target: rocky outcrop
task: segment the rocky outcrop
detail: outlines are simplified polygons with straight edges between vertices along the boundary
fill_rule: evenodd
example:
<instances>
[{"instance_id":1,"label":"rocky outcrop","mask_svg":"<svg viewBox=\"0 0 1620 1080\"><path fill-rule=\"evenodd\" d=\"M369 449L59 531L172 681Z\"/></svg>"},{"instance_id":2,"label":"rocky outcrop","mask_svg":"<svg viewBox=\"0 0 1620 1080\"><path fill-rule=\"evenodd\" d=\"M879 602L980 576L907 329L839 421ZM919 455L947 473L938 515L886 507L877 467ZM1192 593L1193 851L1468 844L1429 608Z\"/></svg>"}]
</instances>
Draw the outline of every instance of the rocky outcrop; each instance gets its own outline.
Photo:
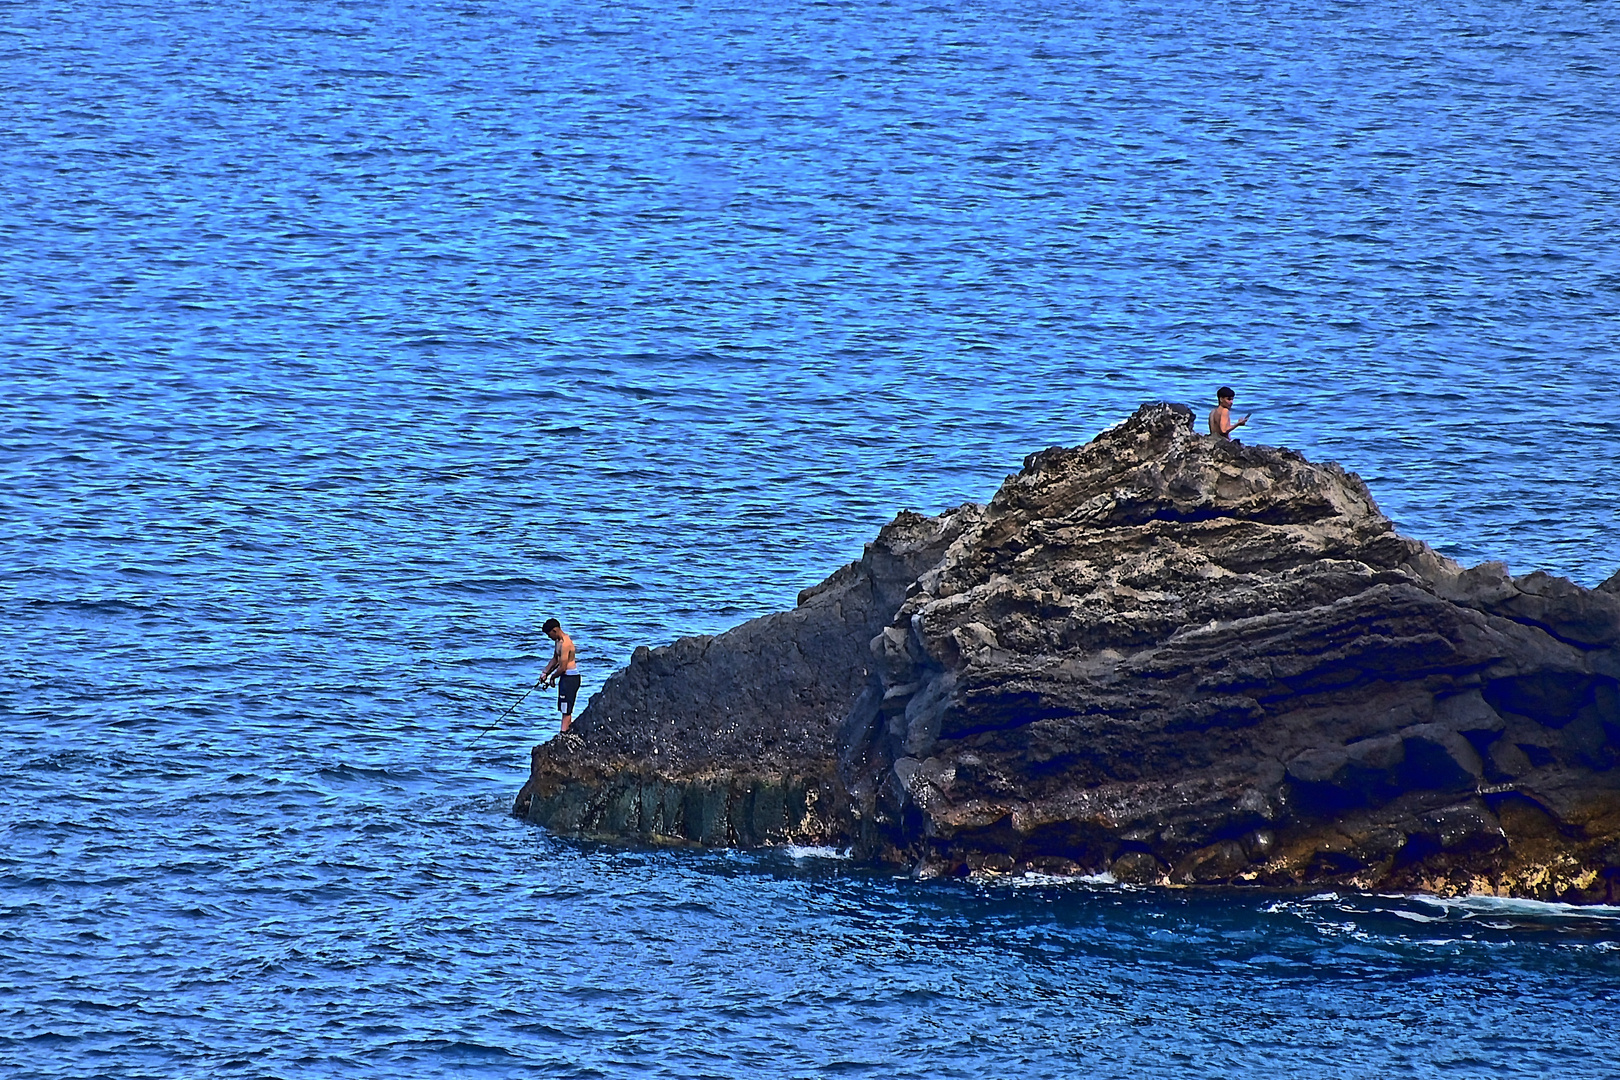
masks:
<instances>
[{"instance_id":1,"label":"rocky outcrop","mask_svg":"<svg viewBox=\"0 0 1620 1080\"><path fill-rule=\"evenodd\" d=\"M637 648L628 667L613 674L576 720L572 732L533 749L530 779L517 797L516 813L564 833L629 837L644 841L749 846L785 843L844 843L853 831L852 805L837 772L835 737L874 667L867 643L890 619L918 575L937 562L966 526L977 521L983 508L970 506L936 519L904 512L882 530L860 558L800 595L796 609L752 620L720 635L685 637L663 648Z\"/></svg>"},{"instance_id":2,"label":"rocky outcrop","mask_svg":"<svg viewBox=\"0 0 1620 1080\"><path fill-rule=\"evenodd\" d=\"M864 856L907 864L923 875L1034 868L1171 884L1301 886L1495 893L1575 901L1620 901L1620 574L1593 591L1541 573L1516 578L1495 562L1466 570L1394 530L1357 476L1286 451L1197 436L1186 407L1156 404L1085 446L1033 454L985 507L966 506L936 519L902 514L852 566L801 596L800 607L723 633L637 654L581 715L580 736L540 746L518 811L561 830L744 845L792 840L854 844Z\"/></svg>"}]
</instances>

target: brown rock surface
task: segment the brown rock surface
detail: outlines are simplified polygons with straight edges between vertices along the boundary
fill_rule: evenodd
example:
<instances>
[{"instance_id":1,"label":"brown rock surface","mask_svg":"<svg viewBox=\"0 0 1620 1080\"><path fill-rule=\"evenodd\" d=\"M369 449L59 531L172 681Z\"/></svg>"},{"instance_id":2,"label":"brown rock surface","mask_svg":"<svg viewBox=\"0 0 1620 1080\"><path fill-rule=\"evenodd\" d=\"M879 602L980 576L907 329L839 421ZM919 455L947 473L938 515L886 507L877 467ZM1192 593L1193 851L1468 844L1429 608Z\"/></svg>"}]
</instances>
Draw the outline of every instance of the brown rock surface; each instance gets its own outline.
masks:
<instances>
[{"instance_id":1,"label":"brown rock surface","mask_svg":"<svg viewBox=\"0 0 1620 1080\"><path fill-rule=\"evenodd\" d=\"M1287 451L1199 437L1185 406L1155 404L1085 446L1033 454L986 507L966 506L935 519L902 513L858 561L802 595L798 609L638 655L589 703L578 733L539 747L518 811L561 830L716 843L851 842L866 856L907 863L923 875L1025 867L1112 871L1121 880L1487 892L1587 902L1620 899L1620 574L1593 591L1541 573L1514 578L1498 563L1465 569L1395 532L1358 477Z\"/></svg>"}]
</instances>

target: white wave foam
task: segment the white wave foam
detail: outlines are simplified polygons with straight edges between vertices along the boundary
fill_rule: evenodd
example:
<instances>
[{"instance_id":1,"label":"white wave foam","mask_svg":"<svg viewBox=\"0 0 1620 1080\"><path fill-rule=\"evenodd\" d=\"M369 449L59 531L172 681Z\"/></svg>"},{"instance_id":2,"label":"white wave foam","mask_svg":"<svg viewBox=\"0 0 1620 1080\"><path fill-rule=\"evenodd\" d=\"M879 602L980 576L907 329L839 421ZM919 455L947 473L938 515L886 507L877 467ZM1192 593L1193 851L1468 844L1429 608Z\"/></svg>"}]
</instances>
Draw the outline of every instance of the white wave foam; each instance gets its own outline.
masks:
<instances>
[{"instance_id":1,"label":"white wave foam","mask_svg":"<svg viewBox=\"0 0 1620 1080\"><path fill-rule=\"evenodd\" d=\"M1396 909L1390 912L1397 917L1411 921L1423 923L1433 923L1445 921L1443 916L1428 916L1413 912Z\"/></svg>"},{"instance_id":2,"label":"white wave foam","mask_svg":"<svg viewBox=\"0 0 1620 1080\"><path fill-rule=\"evenodd\" d=\"M986 875L985 880L1005 882L1015 887L1028 887L1048 885L1068 885L1081 884L1111 886L1120 884L1111 873L1105 871L1093 874L1081 874L1069 875L1027 871L1016 875Z\"/></svg>"},{"instance_id":3,"label":"white wave foam","mask_svg":"<svg viewBox=\"0 0 1620 1080\"><path fill-rule=\"evenodd\" d=\"M787 857L797 860L812 859L848 860L852 858L852 851L846 848L842 849L829 846L799 845L786 845L781 850Z\"/></svg>"},{"instance_id":4,"label":"white wave foam","mask_svg":"<svg viewBox=\"0 0 1620 1080\"><path fill-rule=\"evenodd\" d=\"M1620 905L1582 905L1476 894L1457 897L1439 897L1414 893L1399 898L1424 903L1450 912L1454 911L1469 915L1499 915L1544 918L1574 918L1610 920L1620 919Z\"/></svg>"}]
</instances>

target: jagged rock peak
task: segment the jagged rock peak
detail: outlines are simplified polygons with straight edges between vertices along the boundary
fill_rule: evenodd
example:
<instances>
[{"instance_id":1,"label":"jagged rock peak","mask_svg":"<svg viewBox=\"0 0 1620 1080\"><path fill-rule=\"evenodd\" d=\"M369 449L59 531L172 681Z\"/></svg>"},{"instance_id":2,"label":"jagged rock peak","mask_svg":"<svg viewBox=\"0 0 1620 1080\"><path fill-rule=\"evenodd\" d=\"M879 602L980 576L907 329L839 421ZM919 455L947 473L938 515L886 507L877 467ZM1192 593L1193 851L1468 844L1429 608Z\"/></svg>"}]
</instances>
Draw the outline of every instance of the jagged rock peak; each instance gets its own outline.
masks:
<instances>
[{"instance_id":1,"label":"jagged rock peak","mask_svg":"<svg viewBox=\"0 0 1620 1080\"><path fill-rule=\"evenodd\" d=\"M1388 525L1361 479L1332 464L1317 465L1287 448L1251 447L1237 441L1196 434L1194 414L1184 405L1160 402L1141 406L1128 420L1078 448L1053 447L1026 457L1022 472L1006 482L989 505L990 515L1017 514L1054 521L1083 521L1140 524L1150 520L1191 521L1220 517L1301 524L1336 515Z\"/></svg>"}]
</instances>

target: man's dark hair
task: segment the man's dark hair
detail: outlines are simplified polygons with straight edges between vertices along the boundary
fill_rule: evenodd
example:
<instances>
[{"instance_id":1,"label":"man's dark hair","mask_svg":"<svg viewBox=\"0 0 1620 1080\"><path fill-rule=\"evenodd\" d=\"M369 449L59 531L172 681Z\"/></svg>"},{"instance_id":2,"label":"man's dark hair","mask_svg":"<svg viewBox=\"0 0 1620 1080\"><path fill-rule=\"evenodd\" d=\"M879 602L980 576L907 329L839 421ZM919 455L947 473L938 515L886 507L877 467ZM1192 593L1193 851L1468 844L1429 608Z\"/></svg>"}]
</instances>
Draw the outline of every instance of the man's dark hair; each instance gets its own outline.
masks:
<instances>
[{"instance_id":1,"label":"man's dark hair","mask_svg":"<svg viewBox=\"0 0 1620 1080\"><path fill-rule=\"evenodd\" d=\"M556 618L550 618L545 621L542 628L543 633L549 634L554 629L560 629L561 624Z\"/></svg>"},{"instance_id":2,"label":"man's dark hair","mask_svg":"<svg viewBox=\"0 0 1620 1080\"><path fill-rule=\"evenodd\" d=\"M1235 397L1234 391L1230 387L1222 386L1217 390L1217 398L1231 398Z\"/></svg>"}]
</instances>

